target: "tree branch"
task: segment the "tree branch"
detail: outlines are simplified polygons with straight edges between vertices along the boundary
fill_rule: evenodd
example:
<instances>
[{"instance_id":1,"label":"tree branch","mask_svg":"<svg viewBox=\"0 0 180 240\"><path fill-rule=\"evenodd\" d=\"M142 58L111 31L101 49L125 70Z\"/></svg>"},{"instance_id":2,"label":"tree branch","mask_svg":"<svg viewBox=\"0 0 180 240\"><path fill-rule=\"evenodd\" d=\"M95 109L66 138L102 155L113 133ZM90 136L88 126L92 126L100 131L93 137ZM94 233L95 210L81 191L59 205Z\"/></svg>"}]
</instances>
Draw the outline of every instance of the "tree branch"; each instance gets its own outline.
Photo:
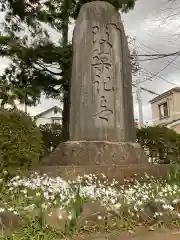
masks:
<instances>
[{"instance_id":1,"label":"tree branch","mask_svg":"<svg viewBox=\"0 0 180 240\"><path fill-rule=\"evenodd\" d=\"M40 70L44 69L43 70L51 74L56 76L60 76L60 73L56 73L50 70L39 63L37 62L34 63L36 64L43 69L40 69L39 69L33 65L31 66L36 70Z\"/></svg>"}]
</instances>

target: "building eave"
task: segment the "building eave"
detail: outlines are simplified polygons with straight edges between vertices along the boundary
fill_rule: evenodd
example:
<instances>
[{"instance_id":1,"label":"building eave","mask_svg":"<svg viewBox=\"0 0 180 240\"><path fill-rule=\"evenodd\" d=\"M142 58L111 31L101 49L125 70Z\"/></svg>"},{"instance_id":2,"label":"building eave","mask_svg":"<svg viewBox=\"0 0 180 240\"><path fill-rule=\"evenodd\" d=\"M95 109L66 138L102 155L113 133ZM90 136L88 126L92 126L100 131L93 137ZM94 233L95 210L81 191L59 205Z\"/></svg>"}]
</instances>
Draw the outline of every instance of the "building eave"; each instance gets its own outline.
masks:
<instances>
[{"instance_id":1,"label":"building eave","mask_svg":"<svg viewBox=\"0 0 180 240\"><path fill-rule=\"evenodd\" d=\"M54 106L40 113L35 116L34 117L35 121L38 117L39 118L45 114L55 109L58 109L61 113L62 111L62 109L61 108L57 106Z\"/></svg>"},{"instance_id":2,"label":"building eave","mask_svg":"<svg viewBox=\"0 0 180 240\"><path fill-rule=\"evenodd\" d=\"M152 104L166 97L167 97L175 92L180 92L180 87L176 87L176 88L171 89L156 97L149 101L150 104Z\"/></svg>"},{"instance_id":3,"label":"building eave","mask_svg":"<svg viewBox=\"0 0 180 240\"><path fill-rule=\"evenodd\" d=\"M180 123L180 118L176 120L174 120L163 125L166 126L170 127L175 126Z\"/></svg>"}]
</instances>

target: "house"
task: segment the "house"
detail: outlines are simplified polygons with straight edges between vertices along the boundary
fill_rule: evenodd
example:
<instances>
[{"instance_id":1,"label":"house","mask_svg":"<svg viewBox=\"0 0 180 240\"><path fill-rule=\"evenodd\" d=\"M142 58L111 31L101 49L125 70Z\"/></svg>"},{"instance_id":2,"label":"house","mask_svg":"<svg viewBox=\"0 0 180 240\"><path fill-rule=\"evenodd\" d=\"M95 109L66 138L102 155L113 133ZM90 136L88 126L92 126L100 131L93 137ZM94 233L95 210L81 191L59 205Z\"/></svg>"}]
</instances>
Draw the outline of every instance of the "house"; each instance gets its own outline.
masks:
<instances>
[{"instance_id":1,"label":"house","mask_svg":"<svg viewBox=\"0 0 180 240\"><path fill-rule=\"evenodd\" d=\"M165 126L174 130L179 133L180 133L180 87L176 87L154 98L150 101L151 105L152 113L152 119L153 125L156 125Z\"/></svg>"},{"instance_id":2,"label":"house","mask_svg":"<svg viewBox=\"0 0 180 240\"><path fill-rule=\"evenodd\" d=\"M59 107L55 106L53 107L48 109L42 112L35 116L34 115L34 119L36 122L37 126L41 125L57 123L58 124L62 124L62 109Z\"/></svg>"}]
</instances>

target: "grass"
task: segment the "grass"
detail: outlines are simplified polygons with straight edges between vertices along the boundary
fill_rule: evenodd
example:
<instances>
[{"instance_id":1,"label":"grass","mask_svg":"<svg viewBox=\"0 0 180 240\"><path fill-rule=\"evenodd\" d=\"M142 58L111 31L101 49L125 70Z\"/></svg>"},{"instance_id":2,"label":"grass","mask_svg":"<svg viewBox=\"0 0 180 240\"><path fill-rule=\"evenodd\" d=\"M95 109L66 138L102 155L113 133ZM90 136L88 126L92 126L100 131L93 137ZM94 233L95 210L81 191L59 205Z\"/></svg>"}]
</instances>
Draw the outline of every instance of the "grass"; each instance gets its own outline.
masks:
<instances>
[{"instance_id":1,"label":"grass","mask_svg":"<svg viewBox=\"0 0 180 240\"><path fill-rule=\"evenodd\" d=\"M121 185L116 181L109 182L105 175L97 176L91 174L79 177L74 181L65 182L60 177L52 178L46 175L40 176L37 172L25 177L17 176L4 182L8 172L4 172L0 179L0 188L1 192L0 203L0 239L5 240L46 240L71 238L72 235L81 233L85 231L96 232L110 232L116 230L130 229L140 225L166 226L171 227L180 225L180 170L169 174L166 180L158 179L146 175L138 180L135 176L130 182L126 180L124 185ZM88 209L83 209L86 203L86 208L90 209L90 212L84 213Z\"/></svg>"}]
</instances>

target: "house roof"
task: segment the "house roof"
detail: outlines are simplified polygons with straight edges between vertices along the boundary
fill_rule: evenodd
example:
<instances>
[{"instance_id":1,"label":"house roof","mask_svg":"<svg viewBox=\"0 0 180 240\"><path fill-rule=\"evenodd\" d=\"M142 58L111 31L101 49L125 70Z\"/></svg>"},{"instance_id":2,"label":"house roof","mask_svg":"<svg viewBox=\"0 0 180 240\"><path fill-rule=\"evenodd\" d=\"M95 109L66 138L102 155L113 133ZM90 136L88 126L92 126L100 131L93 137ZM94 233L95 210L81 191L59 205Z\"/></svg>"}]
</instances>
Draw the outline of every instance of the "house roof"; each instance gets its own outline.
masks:
<instances>
[{"instance_id":1,"label":"house roof","mask_svg":"<svg viewBox=\"0 0 180 240\"><path fill-rule=\"evenodd\" d=\"M160 95L159 95L151 100L152 101L149 101L151 104L156 102L170 95L175 92L180 92L180 87L175 87L177 88L173 88L165 92Z\"/></svg>"},{"instance_id":2,"label":"house roof","mask_svg":"<svg viewBox=\"0 0 180 240\"><path fill-rule=\"evenodd\" d=\"M54 111L52 110L56 109L61 112L62 112L62 109L61 108L57 106L54 106L40 113L33 117L36 119L51 111Z\"/></svg>"}]
</instances>

